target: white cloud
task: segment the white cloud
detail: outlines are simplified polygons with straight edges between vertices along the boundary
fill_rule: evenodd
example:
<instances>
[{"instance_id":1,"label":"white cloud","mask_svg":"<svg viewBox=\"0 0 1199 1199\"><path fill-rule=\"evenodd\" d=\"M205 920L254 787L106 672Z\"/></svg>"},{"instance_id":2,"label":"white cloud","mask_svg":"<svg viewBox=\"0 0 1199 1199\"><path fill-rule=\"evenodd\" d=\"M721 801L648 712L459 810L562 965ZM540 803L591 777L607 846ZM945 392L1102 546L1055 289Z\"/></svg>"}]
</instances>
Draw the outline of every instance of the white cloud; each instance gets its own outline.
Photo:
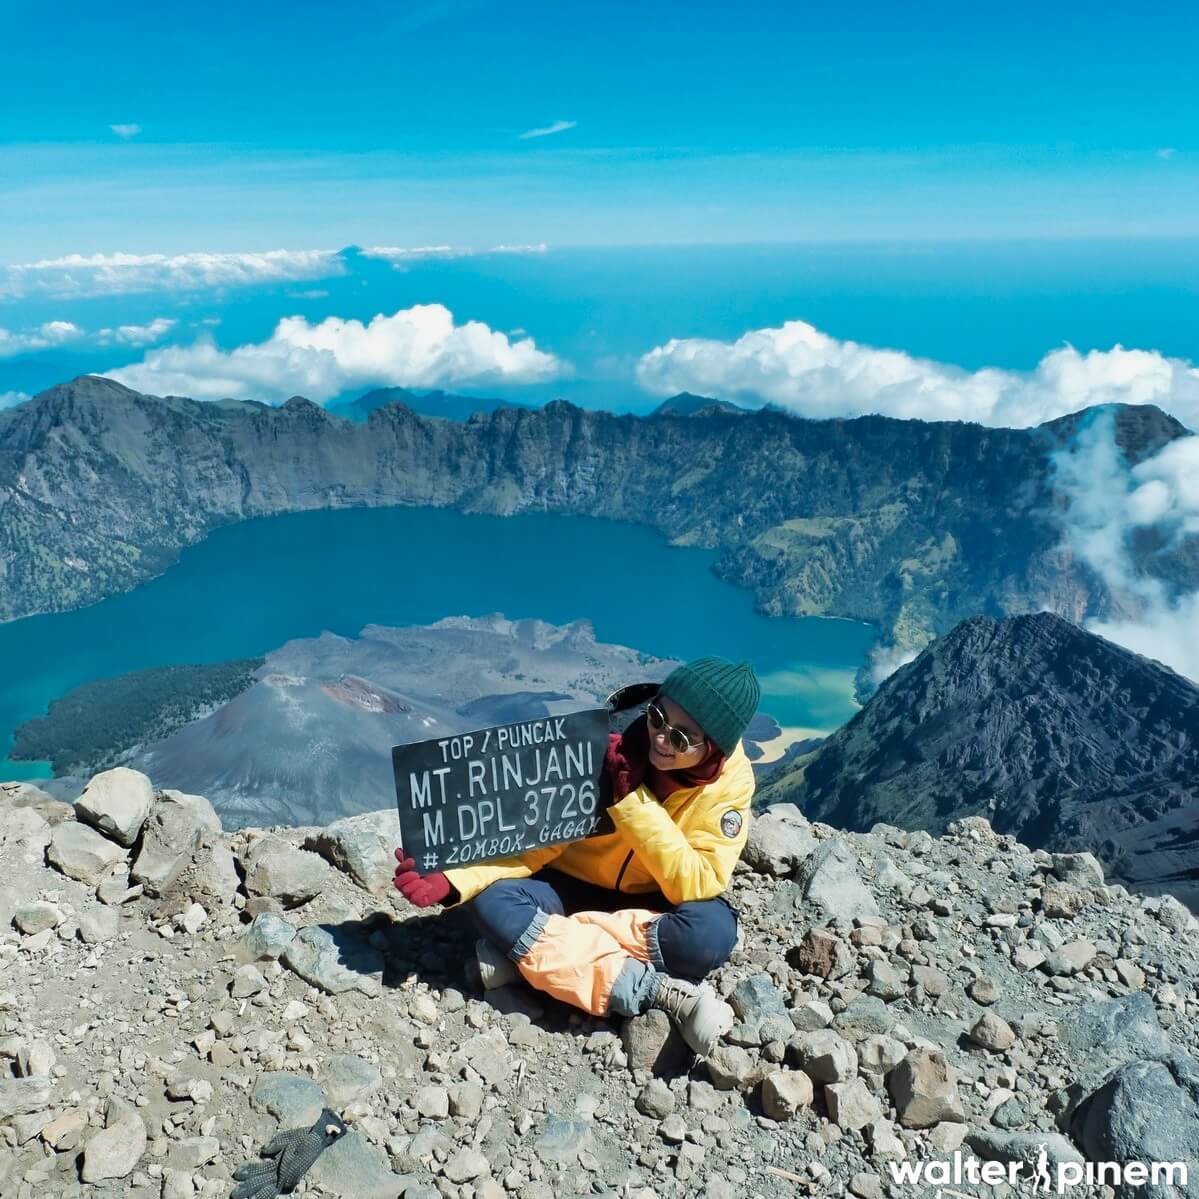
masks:
<instances>
[{"instance_id":1,"label":"white cloud","mask_svg":"<svg viewBox=\"0 0 1199 1199\"><path fill-rule=\"evenodd\" d=\"M25 402L31 398L27 393L12 391L0 393L0 410L10 408Z\"/></svg>"},{"instance_id":2,"label":"white cloud","mask_svg":"<svg viewBox=\"0 0 1199 1199\"><path fill-rule=\"evenodd\" d=\"M151 344L160 340L176 326L177 322L174 318L157 317L144 325L123 325L114 329L110 328L101 329L96 336L102 344L116 343L133 347L139 347Z\"/></svg>"},{"instance_id":3,"label":"white cloud","mask_svg":"<svg viewBox=\"0 0 1199 1199\"><path fill-rule=\"evenodd\" d=\"M1152 457L1130 469L1115 441L1113 416L1109 411L1094 414L1082 427L1069 448L1054 455L1055 484L1068 500L1064 531L1070 548L1106 581L1120 608L1116 615L1086 623L1092 632L1165 664L1199 683L1199 592L1173 593L1162 580L1139 573L1130 551L1130 539L1137 529L1153 525L1171 546L1184 537L1199 534L1199 436L1177 438Z\"/></svg>"},{"instance_id":4,"label":"white cloud","mask_svg":"<svg viewBox=\"0 0 1199 1199\"><path fill-rule=\"evenodd\" d=\"M517 244L513 245L501 244L491 247L488 253L505 254L545 254L548 250L547 243L537 243L535 244Z\"/></svg>"},{"instance_id":5,"label":"white cloud","mask_svg":"<svg viewBox=\"0 0 1199 1199\"><path fill-rule=\"evenodd\" d=\"M0 294L23 295L32 293L71 296L118 294L159 290L189 290L315 279L344 274L346 267L335 250L275 250L255 253L113 254L73 255L8 266L0 282Z\"/></svg>"},{"instance_id":6,"label":"white cloud","mask_svg":"<svg viewBox=\"0 0 1199 1199\"><path fill-rule=\"evenodd\" d=\"M1122 348L1081 353L1069 345L1046 354L1034 370L1027 373L990 368L972 371L891 349L881 349L831 337L804 321L789 321L779 327L754 330L731 342L696 338L672 340L643 355L636 366L637 381L651 394L666 396L685 391L730 399L753 397L810 417L856 416L871 413L928 420L966 420L994 426L1027 427L1098 403L1155 403L1192 428L1199 428L1199 370L1192 363L1150 351Z\"/></svg>"},{"instance_id":7,"label":"white cloud","mask_svg":"<svg viewBox=\"0 0 1199 1199\"><path fill-rule=\"evenodd\" d=\"M397 263L401 263L415 259L434 258L452 258L470 256L475 252L470 248L445 245L414 247L384 246L365 247L361 251L365 257Z\"/></svg>"},{"instance_id":8,"label":"white cloud","mask_svg":"<svg viewBox=\"0 0 1199 1199\"><path fill-rule=\"evenodd\" d=\"M148 352L142 361L107 373L136 390L156 394L180 394L202 399L230 398L281 399L296 393L321 402L352 388L384 385L426 387L469 384L543 382L569 370L556 356L538 349L531 338L516 340L475 320L456 325L450 310L433 303L375 316L369 323L332 317L313 325L297 315L281 320L268 340L223 351L208 338L189 346L170 346Z\"/></svg>"},{"instance_id":9,"label":"white cloud","mask_svg":"<svg viewBox=\"0 0 1199 1199\"><path fill-rule=\"evenodd\" d=\"M918 655L918 649L903 649L894 645L879 644L872 649L870 657L870 678L876 688L888 677L902 666L914 660Z\"/></svg>"},{"instance_id":10,"label":"white cloud","mask_svg":"<svg viewBox=\"0 0 1199 1199\"><path fill-rule=\"evenodd\" d=\"M142 127L138 124L129 123L125 124L112 124L108 127L116 136L124 140L129 140L136 136L142 131Z\"/></svg>"},{"instance_id":11,"label":"white cloud","mask_svg":"<svg viewBox=\"0 0 1199 1199\"><path fill-rule=\"evenodd\" d=\"M12 332L6 329L0 328L0 358L11 357L25 353L52 348L81 339L84 335L84 330L72 322L55 320L44 323L36 329L19 332Z\"/></svg>"},{"instance_id":12,"label":"white cloud","mask_svg":"<svg viewBox=\"0 0 1199 1199\"><path fill-rule=\"evenodd\" d=\"M531 129L520 134L519 138L523 140L548 136L569 130L577 126L577 121L556 120L547 126Z\"/></svg>"}]
</instances>

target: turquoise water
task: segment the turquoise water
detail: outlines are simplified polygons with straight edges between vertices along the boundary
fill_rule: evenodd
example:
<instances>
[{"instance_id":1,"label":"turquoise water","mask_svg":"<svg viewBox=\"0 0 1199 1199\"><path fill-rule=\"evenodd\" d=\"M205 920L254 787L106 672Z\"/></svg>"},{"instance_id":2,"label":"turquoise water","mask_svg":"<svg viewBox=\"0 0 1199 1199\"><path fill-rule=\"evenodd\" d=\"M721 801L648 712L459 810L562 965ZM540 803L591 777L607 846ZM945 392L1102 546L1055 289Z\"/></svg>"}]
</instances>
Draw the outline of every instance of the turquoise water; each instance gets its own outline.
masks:
<instances>
[{"instance_id":1,"label":"turquoise water","mask_svg":"<svg viewBox=\"0 0 1199 1199\"><path fill-rule=\"evenodd\" d=\"M556 624L588 617L599 638L663 656L687 658L709 653L752 660L763 681L763 709L785 726L829 730L855 713L852 680L875 635L869 626L841 620L768 618L754 612L751 593L719 581L709 570L715 552L671 547L650 528L590 518L535 514L507 518L465 515L448 510L392 508L309 512L251 521L217 530L160 577L134 590L72 612L43 615L0 626L0 779L47 777L47 764L7 761L15 726L44 712L49 702L82 682L160 665L211 662L263 654L293 638L315 636L325 630L352 637L366 624L426 624L446 616L501 613L510 618L538 617Z\"/></svg>"}]
</instances>

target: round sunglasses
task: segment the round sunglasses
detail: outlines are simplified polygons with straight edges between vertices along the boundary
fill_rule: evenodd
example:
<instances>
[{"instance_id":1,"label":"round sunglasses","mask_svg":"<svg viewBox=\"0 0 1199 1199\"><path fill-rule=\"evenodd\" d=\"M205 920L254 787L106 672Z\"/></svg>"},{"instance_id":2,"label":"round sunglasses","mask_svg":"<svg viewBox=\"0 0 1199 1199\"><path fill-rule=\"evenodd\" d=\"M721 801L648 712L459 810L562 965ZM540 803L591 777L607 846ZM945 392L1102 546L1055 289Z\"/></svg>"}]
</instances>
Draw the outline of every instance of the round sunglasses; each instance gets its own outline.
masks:
<instances>
[{"instance_id":1,"label":"round sunglasses","mask_svg":"<svg viewBox=\"0 0 1199 1199\"><path fill-rule=\"evenodd\" d=\"M678 754L685 754L695 748L701 747L707 743L707 736L702 736L693 742L684 731L668 723L661 707L655 702L651 701L646 707L647 723L654 733L665 729L669 743Z\"/></svg>"}]
</instances>

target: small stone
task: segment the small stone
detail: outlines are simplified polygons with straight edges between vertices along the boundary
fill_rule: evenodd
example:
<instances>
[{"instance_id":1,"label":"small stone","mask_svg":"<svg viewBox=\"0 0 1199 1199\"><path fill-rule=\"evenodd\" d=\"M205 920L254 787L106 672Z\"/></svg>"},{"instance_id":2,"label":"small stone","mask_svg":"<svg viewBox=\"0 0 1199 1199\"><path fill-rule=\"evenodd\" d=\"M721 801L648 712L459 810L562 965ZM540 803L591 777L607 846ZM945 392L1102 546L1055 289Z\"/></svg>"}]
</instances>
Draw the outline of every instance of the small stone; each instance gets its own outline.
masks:
<instances>
[{"instance_id":1,"label":"small stone","mask_svg":"<svg viewBox=\"0 0 1199 1199\"><path fill-rule=\"evenodd\" d=\"M1068 884L1048 884L1041 892L1041 907L1046 916L1053 918L1073 919L1089 904L1089 893Z\"/></svg>"},{"instance_id":2,"label":"small stone","mask_svg":"<svg viewBox=\"0 0 1199 1199\"><path fill-rule=\"evenodd\" d=\"M672 1115L663 1121L659 1128L659 1135L669 1144L681 1144L686 1140L687 1128L685 1120L679 1115Z\"/></svg>"},{"instance_id":3,"label":"small stone","mask_svg":"<svg viewBox=\"0 0 1199 1199\"><path fill-rule=\"evenodd\" d=\"M467 1082L455 1086L449 1090L449 1111L452 1115L472 1122L478 1119L482 1111L484 1099L484 1090L476 1084Z\"/></svg>"},{"instance_id":4,"label":"small stone","mask_svg":"<svg viewBox=\"0 0 1199 1199\"><path fill-rule=\"evenodd\" d=\"M995 1012L988 1011L981 1016L971 1028L968 1035L973 1042L991 1051L1001 1052L1010 1048L1016 1041L1015 1033L1007 1022Z\"/></svg>"},{"instance_id":5,"label":"small stone","mask_svg":"<svg viewBox=\"0 0 1199 1199\"><path fill-rule=\"evenodd\" d=\"M929 1133L929 1145L939 1152L949 1154L960 1147L968 1130L966 1123L950 1121L942 1121L932 1127Z\"/></svg>"},{"instance_id":6,"label":"small stone","mask_svg":"<svg viewBox=\"0 0 1199 1199\"><path fill-rule=\"evenodd\" d=\"M897 999L906 992L906 981L900 973L887 962L875 960L867 968L867 993L887 1001Z\"/></svg>"},{"instance_id":7,"label":"small stone","mask_svg":"<svg viewBox=\"0 0 1199 1199\"><path fill-rule=\"evenodd\" d=\"M551 1114L547 1118L540 1134L534 1144L535 1153L543 1160L562 1162L574 1162L580 1152L589 1148L593 1135L591 1124L587 1120L571 1119Z\"/></svg>"},{"instance_id":8,"label":"small stone","mask_svg":"<svg viewBox=\"0 0 1199 1199\"><path fill-rule=\"evenodd\" d=\"M855 958L848 946L838 937L824 929L814 928L808 931L801 940L787 955L788 962L802 973L831 980L842 977L853 969Z\"/></svg>"},{"instance_id":9,"label":"small stone","mask_svg":"<svg viewBox=\"0 0 1199 1199\"><path fill-rule=\"evenodd\" d=\"M661 1120L672 1113L675 1107L675 1098L669 1087L660 1078L655 1078L644 1087L636 1099L636 1108L642 1114L651 1118Z\"/></svg>"},{"instance_id":10,"label":"small stone","mask_svg":"<svg viewBox=\"0 0 1199 1199\"><path fill-rule=\"evenodd\" d=\"M446 1163L444 1170L445 1177L452 1183L458 1184L470 1181L490 1172L490 1168L486 1155L474 1149L462 1149Z\"/></svg>"},{"instance_id":11,"label":"small stone","mask_svg":"<svg viewBox=\"0 0 1199 1199\"><path fill-rule=\"evenodd\" d=\"M794 1027L798 1031L812 1031L826 1027L832 1023L834 1014L829 1006L821 1000L803 1002L792 1009L791 1016Z\"/></svg>"},{"instance_id":12,"label":"small stone","mask_svg":"<svg viewBox=\"0 0 1199 1199\"><path fill-rule=\"evenodd\" d=\"M643 1014L624 1021L621 1031L621 1038L630 1071L644 1070L657 1075L666 1075L685 1070L693 1055L674 1027L667 1014L657 1009L651 1009Z\"/></svg>"},{"instance_id":13,"label":"small stone","mask_svg":"<svg viewBox=\"0 0 1199 1199\"><path fill-rule=\"evenodd\" d=\"M877 1175L861 1172L853 1175L849 1183L849 1191L860 1199L884 1199L884 1193L881 1182Z\"/></svg>"},{"instance_id":14,"label":"small stone","mask_svg":"<svg viewBox=\"0 0 1199 1199\"><path fill-rule=\"evenodd\" d=\"M42 1139L55 1150L64 1151L74 1148L79 1142L80 1135L88 1125L88 1114L86 1108L73 1108L65 1112L41 1128L40 1134Z\"/></svg>"},{"instance_id":15,"label":"small stone","mask_svg":"<svg viewBox=\"0 0 1199 1199\"><path fill-rule=\"evenodd\" d=\"M296 934L296 928L280 915L272 912L263 912L254 917L237 942L234 951L240 960L249 963L265 960L276 960L283 956Z\"/></svg>"},{"instance_id":16,"label":"small stone","mask_svg":"<svg viewBox=\"0 0 1199 1199\"><path fill-rule=\"evenodd\" d=\"M777 1121L789 1120L802 1109L811 1106L814 1096L813 1080L803 1071L779 1070L771 1073L764 1079L762 1087L762 1109L768 1117Z\"/></svg>"},{"instance_id":17,"label":"small stone","mask_svg":"<svg viewBox=\"0 0 1199 1199\"><path fill-rule=\"evenodd\" d=\"M1001 989L994 980L986 977L977 977L967 987L967 994L976 1002L982 1005L990 1005L997 1001L1001 994Z\"/></svg>"},{"instance_id":18,"label":"small stone","mask_svg":"<svg viewBox=\"0 0 1199 1199\"><path fill-rule=\"evenodd\" d=\"M872 1035L859 1044L857 1048L859 1067L863 1072L885 1077L906 1055L906 1046L900 1041L888 1035Z\"/></svg>"},{"instance_id":19,"label":"small stone","mask_svg":"<svg viewBox=\"0 0 1199 1199\"><path fill-rule=\"evenodd\" d=\"M216 1159L220 1151L220 1141L214 1136L198 1136L182 1138L171 1142L167 1152L167 1165L178 1170L194 1171Z\"/></svg>"},{"instance_id":20,"label":"small stone","mask_svg":"<svg viewBox=\"0 0 1199 1199\"><path fill-rule=\"evenodd\" d=\"M880 1119L883 1114L880 1104L861 1078L855 1078L847 1082L831 1083L825 1086L825 1097L831 1119L842 1129L860 1129Z\"/></svg>"},{"instance_id":21,"label":"small stone","mask_svg":"<svg viewBox=\"0 0 1199 1199\"><path fill-rule=\"evenodd\" d=\"M1121 982L1132 990L1138 990L1144 987L1145 981L1145 974L1135 963L1125 958L1117 958L1114 963L1114 967Z\"/></svg>"},{"instance_id":22,"label":"small stone","mask_svg":"<svg viewBox=\"0 0 1199 1199\"><path fill-rule=\"evenodd\" d=\"M1071 976L1086 968L1094 960L1097 950L1091 942L1084 940L1077 940L1068 943L1050 954L1045 961L1045 968L1049 974L1056 976Z\"/></svg>"},{"instance_id":23,"label":"small stone","mask_svg":"<svg viewBox=\"0 0 1199 1199\"><path fill-rule=\"evenodd\" d=\"M264 1074L251 1093L251 1102L255 1108L266 1111L278 1120L282 1128L302 1126L309 1127L318 1119L322 1110L326 1105L323 1091L316 1083L301 1075L283 1072Z\"/></svg>"},{"instance_id":24,"label":"small stone","mask_svg":"<svg viewBox=\"0 0 1199 1199\"><path fill-rule=\"evenodd\" d=\"M334 1109L339 1110L352 1103L368 1098L381 1088L383 1081L381 1071L374 1065L359 1057L348 1054L335 1054L326 1059L316 1079L324 1091L328 1105Z\"/></svg>"},{"instance_id":25,"label":"small stone","mask_svg":"<svg viewBox=\"0 0 1199 1199\"><path fill-rule=\"evenodd\" d=\"M805 1073L816 1082L833 1083L846 1081L856 1076L858 1067L858 1057L853 1045L833 1030L824 1029L798 1035L790 1042L789 1049L798 1059L798 1063Z\"/></svg>"},{"instance_id":26,"label":"small stone","mask_svg":"<svg viewBox=\"0 0 1199 1199\"><path fill-rule=\"evenodd\" d=\"M108 907L91 907L80 913L77 919L77 931L81 940L87 944L102 944L114 939L118 935L120 928L120 915L118 910Z\"/></svg>"},{"instance_id":27,"label":"small stone","mask_svg":"<svg viewBox=\"0 0 1199 1199\"><path fill-rule=\"evenodd\" d=\"M146 1150L147 1136L145 1125L133 1106L114 1096L108 1099L105 1128L90 1138L84 1148L84 1158L81 1176L83 1181L89 1183L101 1182L108 1179L123 1178L131 1173Z\"/></svg>"},{"instance_id":28,"label":"small stone","mask_svg":"<svg viewBox=\"0 0 1199 1199\"><path fill-rule=\"evenodd\" d=\"M1162 895L1155 909L1155 914L1160 922L1171 932L1180 933L1187 931L1193 918L1188 908L1172 895Z\"/></svg>"},{"instance_id":29,"label":"small stone","mask_svg":"<svg viewBox=\"0 0 1199 1199\"><path fill-rule=\"evenodd\" d=\"M208 915L204 907L194 901L181 916L178 922L180 927L189 934L196 935L207 921Z\"/></svg>"},{"instance_id":30,"label":"small stone","mask_svg":"<svg viewBox=\"0 0 1199 1199\"><path fill-rule=\"evenodd\" d=\"M13 922L20 932L31 935L50 929L56 928L64 919L63 912L54 904L42 900L18 906L13 916Z\"/></svg>"},{"instance_id":31,"label":"small stone","mask_svg":"<svg viewBox=\"0 0 1199 1199\"><path fill-rule=\"evenodd\" d=\"M1094 855L1088 852L1079 853L1052 853L1052 869L1057 878L1063 882L1087 889L1103 887L1105 882L1102 865Z\"/></svg>"},{"instance_id":32,"label":"small stone","mask_svg":"<svg viewBox=\"0 0 1199 1199\"><path fill-rule=\"evenodd\" d=\"M901 1124L908 1128L927 1128L943 1120L964 1121L964 1116L961 1099L957 1087L957 1072L948 1065L942 1051L922 1047L911 1050L887 1077L887 1085Z\"/></svg>"},{"instance_id":33,"label":"small stone","mask_svg":"<svg viewBox=\"0 0 1199 1199\"><path fill-rule=\"evenodd\" d=\"M197 809L176 792L163 792L157 799L143 827L139 851L130 872L131 879L142 884L150 895L163 895L188 865L200 843L205 825Z\"/></svg>"},{"instance_id":34,"label":"small stone","mask_svg":"<svg viewBox=\"0 0 1199 1199\"><path fill-rule=\"evenodd\" d=\"M243 998L252 996L266 989L268 985L266 980L262 974L255 966L247 964L238 968L234 974L231 986L231 993L234 998Z\"/></svg>"},{"instance_id":35,"label":"small stone","mask_svg":"<svg viewBox=\"0 0 1199 1199\"><path fill-rule=\"evenodd\" d=\"M427 1086L419 1089L414 1096L413 1105L418 1113L422 1116L429 1119L444 1119L448 1117L450 1108L450 1098L448 1090L444 1087L438 1086Z\"/></svg>"},{"instance_id":36,"label":"small stone","mask_svg":"<svg viewBox=\"0 0 1199 1199\"><path fill-rule=\"evenodd\" d=\"M936 998L946 994L949 988L949 980L944 972L934 967L918 964L912 967L912 981L922 989L926 995Z\"/></svg>"},{"instance_id":37,"label":"small stone","mask_svg":"<svg viewBox=\"0 0 1199 1199\"><path fill-rule=\"evenodd\" d=\"M888 1119L878 1119L866 1127L866 1135L871 1147L871 1156L878 1159L901 1159L906 1157L907 1151L902 1140L896 1134L894 1126Z\"/></svg>"},{"instance_id":38,"label":"small stone","mask_svg":"<svg viewBox=\"0 0 1199 1199\"><path fill-rule=\"evenodd\" d=\"M758 1075L758 1065L745 1049L739 1047L719 1044L706 1061L708 1072L714 1086L721 1090L747 1090L756 1082Z\"/></svg>"}]
</instances>

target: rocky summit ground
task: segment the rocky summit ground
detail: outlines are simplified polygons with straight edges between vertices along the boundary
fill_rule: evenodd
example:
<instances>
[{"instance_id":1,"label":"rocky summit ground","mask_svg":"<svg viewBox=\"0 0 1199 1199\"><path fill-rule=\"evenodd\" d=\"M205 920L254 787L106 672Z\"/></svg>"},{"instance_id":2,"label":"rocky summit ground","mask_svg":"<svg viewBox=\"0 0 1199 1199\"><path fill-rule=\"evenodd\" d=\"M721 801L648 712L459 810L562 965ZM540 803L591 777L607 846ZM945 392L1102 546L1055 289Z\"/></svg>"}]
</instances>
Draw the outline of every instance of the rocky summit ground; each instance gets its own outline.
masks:
<instances>
[{"instance_id":1,"label":"rocky summit ground","mask_svg":"<svg viewBox=\"0 0 1199 1199\"><path fill-rule=\"evenodd\" d=\"M540 1199L573 1194L652 1196L930 1195L937 1187L894 1181L897 1163L952 1159L954 1149L986 1159L1031 1162L1043 1142L1050 1161L1184 1161L1199 1169L1199 1063L1195 1060L1199 924L1179 902L1108 887L1091 855L1033 852L974 817L954 822L941 839L880 824L865 833L844 833L783 806L758 817L729 896L743 915L741 943L714 983L733 1003L739 1022L707 1062L694 1062L658 1012L623 1023L591 1019L517 986L481 994L467 977L474 937L466 911L414 911L391 887L394 812L356 816L325 828L224 831L207 800L155 788L146 776L122 768L96 776L73 806L23 784L0 785L0 1197L208 1198L230 1194L232 1172L280 1128L311 1124L324 1104L344 1115L352 1131L322 1156L294 1193L377 1199L429 1196ZM1126 1194L1198 1195L1195 1179L1185 1187L1131 1188ZM1007 1195L1010 1186L956 1185L958 1193ZM1114 1187L1075 1185L1069 1194L1113 1196Z\"/></svg>"}]
</instances>

